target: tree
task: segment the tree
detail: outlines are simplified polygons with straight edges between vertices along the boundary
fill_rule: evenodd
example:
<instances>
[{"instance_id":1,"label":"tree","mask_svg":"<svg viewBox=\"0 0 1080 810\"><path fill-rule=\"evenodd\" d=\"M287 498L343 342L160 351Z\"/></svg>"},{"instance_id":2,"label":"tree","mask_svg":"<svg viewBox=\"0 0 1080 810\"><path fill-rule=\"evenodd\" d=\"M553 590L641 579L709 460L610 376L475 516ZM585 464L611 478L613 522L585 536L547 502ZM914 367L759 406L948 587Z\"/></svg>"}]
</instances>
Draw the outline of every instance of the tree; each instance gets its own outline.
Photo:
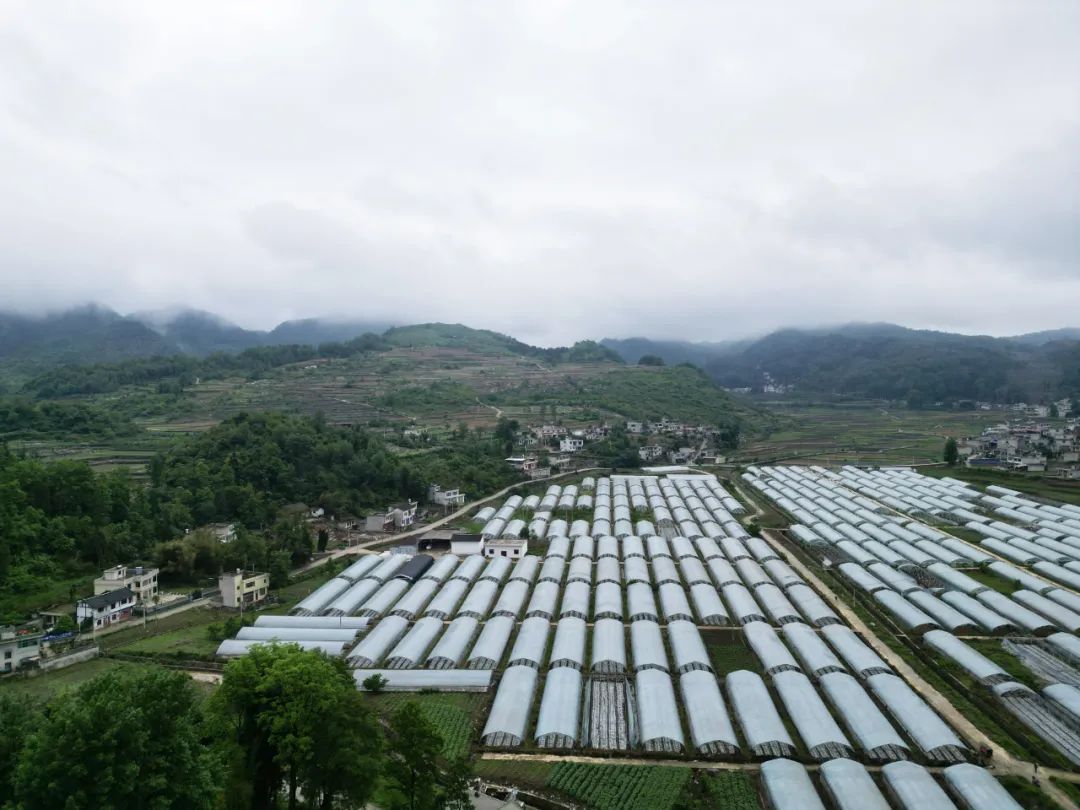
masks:
<instances>
[{"instance_id":1,"label":"tree","mask_svg":"<svg viewBox=\"0 0 1080 810\"><path fill-rule=\"evenodd\" d=\"M0 807L7 807L15 802L16 770L27 739L33 729L40 721L40 711L38 705L29 698L5 691L0 693L0 728L3 732L0 736Z\"/></svg>"},{"instance_id":2,"label":"tree","mask_svg":"<svg viewBox=\"0 0 1080 810\"><path fill-rule=\"evenodd\" d=\"M436 727L426 718L417 702L406 702L393 714L390 725L390 736L387 753L386 774L389 780L389 810L430 810L438 805L438 757L443 745L443 740Z\"/></svg>"},{"instance_id":3,"label":"tree","mask_svg":"<svg viewBox=\"0 0 1080 810\"><path fill-rule=\"evenodd\" d=\"M283 786L287 788L289 808L296 808L301 791L309 805L323 807L362 807L375 790L379 774L380 737L378 727L356 689L350 670L343 661L290 645L273 644L256 646L249 654L228 664L219 691L211 698L213 715L229 730L239 753L233 756L233 781L244 786L252 808L272 807Z\"/></svg>"},{"instance_id":4,"label":"tree","mask_svg":"<svg viewBox=\"0 0 1080 810\"><path fill-rule=\"evenodd\" d=\"M77 631L78 627L73 616L65 614L58 619L53 627L53 631L58 633L73 632Z\"/></svg>"},{"instance_id":5,"label":"tree","mask_svg":"<svg viewBox=\"0 0 1080 810\"><path fill-rule=\"evenodd\" d=\"M156 669L113 670L55 698L27 740L16 773L16 796L24 810L140 808L214 808L220 793L220 766L215 754L202 743L196 692L185 674Z\"/></svg>"},{"instance_id":6,"label":"tree","mask_svg":"<svg viewBox=\"0 0 1080 810\"><path fill-rule=\"evenodd\" d=\"M362 680L362 687L367 691L374 694L381 693L389 682L387 678L377 673L375 673Z\"/></svg>"},{"instance_id":7,"label":"tree","mask_svg":"<svg viewBox=\"0 0 1080 810\"><path fill-rule=\"evenodd\" d=\"M290 557L287 551L278 551L270 555L268 570L270 577L270 588L277 589L284 587L289 584L290 576Z\"/></svg>"},{"instance_id":8,"label":"tree","mask_svg":"<svg viewBox=\"0 0 1080 810\"><path fill-rule=\"evenodd\" d=\"M641 357L638 362L638 366L650 366L661 367L666 365L666 364L663 358L657 355L651 354L646 354Z\"/></svg>"},{"instance_id":9,"label":"tree","mask_svg":"<svg viewBox=\"0 0 1080 810\"><path fill-rule=\"evenodd\" d=\"M959 459L959 452L957 443L954 437L948 437L945 443L943 455L943 459L948 466L955 466Z\"/></svg>"},{"instance_id":10,"label":"tree","mask_svg":"<svg viewBox=\"0 0 1080 810\"><path fill-rule=\"evenodd\" d=\"M369 710L362 694L350 683L350 688L341 698L340 711L331 716L323 732L315 737L310 766L304 770L302 784L308 807L318 807L324 810L335 808L364 808L374 792L382 767L382 741L377 724Z\"/></svg>"},{"instance_id":11,"label":"tree","mask_svg":"<svg viewBox=\"0 0 1080 810\"><path fill-rule=\"evenodd\" d=\"M454 758L449 762L442 781L442 789L438 807L448 810L469 810L473 806L470 797L470 785L473 779L473 772L471 763L467 756L462 755Z\"/></svg>"}]
</instances>

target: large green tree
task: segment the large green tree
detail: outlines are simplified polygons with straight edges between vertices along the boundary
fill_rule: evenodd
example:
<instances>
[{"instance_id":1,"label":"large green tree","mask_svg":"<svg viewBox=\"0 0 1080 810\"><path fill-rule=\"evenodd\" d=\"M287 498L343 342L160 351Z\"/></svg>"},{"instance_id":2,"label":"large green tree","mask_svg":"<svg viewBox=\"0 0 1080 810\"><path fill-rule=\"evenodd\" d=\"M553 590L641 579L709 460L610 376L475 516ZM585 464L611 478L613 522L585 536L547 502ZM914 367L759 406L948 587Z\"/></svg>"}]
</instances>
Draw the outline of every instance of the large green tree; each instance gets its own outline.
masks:
<instances>
[{"instance_id":1,"label":"large green tree","mask_svg":"<svg viewBox=\"0 0 1080 810\"><path fill-rule=\"evenodd\" d=\"M51 700L34 731L27 736L14 778L18 805L26 810L172 810L215 807L220 791L220 769L218 759L202 740L196 692L186 675L158 669L131 669L104 674Z\"/></svg>"},{"instance_id":2,"label":"large green tree","mask_svg":"<svg viewBox=\"0 0 1080 810\"><path fill-rule=\"evenodd\" d=\"M955 466L959 459L959 451L957 442L955 438L949 437L946 441L944 446L943 457L944 462L950 467Z\"/></svg>"},{"instance_id":3,"label":"large green tree","mask_svg":"<svg viewBox=\"0 0 1080 810\"><path fill-rule=\"evenodd\" d=\"M443 746L443 740L436 727L424 714L418 703L408 701L398 709L391 718L387 760L385 766L389 787L388 794L390 810L431 810L439 804L439 772L438 759Z\"/></svg>"},{"instance_id":4,"label":"large green tree","mask_svg":"<svg viewBox=\"0 0 1080 810\"><path fill-rule=\"evenodd\" d=\"M470 797L470 787L473 780L473 772L472 765L467 755L462 755L453 759L448 763L442 778L442 788L439 805L446 810L470 810L472 803Z\"/></svg>"},{"instance_id":5,"label":"large green tree","mask_svg":"<svg viewBox=\"0 0 1080 810\"><path fill-rule=\"evenodd\" d=\"M40 721L40 710L37 704L27 697L16 695L9 691L0 691L0 771L0 807L7 807L15 802L16 775L18 763L29 735Z\"/></svg>"},{"instance_id":6,"label":"large green tree","mask_svg":"<svg viewBox=\"0 0 1080 810\"><path fill-rule=\"evenodd\" d=\"M287 791L289 808L297 807L300 793L310 806L347 808L362 807L375 789L380 770L380 737L377 723L360 698L351 673L343 661L290 645L259 645L247 655L227 664L221 686L210 703L214 714L224 725L235 744L233 783L242 786L252 808L270 808L283 788Z\"/></svg>"}]
</instances>

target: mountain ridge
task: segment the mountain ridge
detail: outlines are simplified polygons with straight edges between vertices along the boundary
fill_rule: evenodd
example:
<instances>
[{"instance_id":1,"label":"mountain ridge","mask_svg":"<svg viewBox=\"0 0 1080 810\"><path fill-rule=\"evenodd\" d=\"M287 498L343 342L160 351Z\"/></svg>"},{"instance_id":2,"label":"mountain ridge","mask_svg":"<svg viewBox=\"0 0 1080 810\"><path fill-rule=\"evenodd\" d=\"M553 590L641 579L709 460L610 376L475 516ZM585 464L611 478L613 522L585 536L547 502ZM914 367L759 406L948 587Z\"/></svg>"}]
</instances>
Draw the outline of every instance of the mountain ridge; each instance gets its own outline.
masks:
<instances>
[{"instance_id":1,"label":"mountain ridge","mask_svg":"<svg viewBox=\"0 0 1080 810\"><path fill-rule=\"evenodd\" d=\"M578 342L568 347L542 348L494 331L441 323L390 325L372 320L337 321L315 318L286 321L267 331L244 329L210 312L183 308L123 315L101 305L87 305L44 317L0 313L0 363L35 371L55 366L115 363L138 358L207 357L220 353L236 355L249 350L291 346L306 347L305 356L315 356L318 349L337 354L397 347L462 347L481 352L508 352L540 363L585 362L621 362L636 364L643 355L658 355L669 365L692 363L724 387L795 391L801 394L897 400L918 404L976 400L1002 402L1041 401L1080 394L1080 329L1064 328L1007 337L992 337L904 327L889 323L855 323L818 327L781 329L756 338L708 343L639 337Z\"/></svg>"},{"instance_id":2,"label":"mountain ridge","mask_svg":"<svg viewBox=\"0 0 1080 810\"><path fill-rule=\"evenodd\" d=\"M779 329L757 339L730 344L686 344L637 338L623 341L606 339L600 343L621 351L626 362L635 362L641 354L656 354L669 363L684 361L688 353L697 353L699 364L714 380L727 387L859 398L901 400L918 406L939 402L987 401L1002 402L1040 401L1080 395L1080 329L1062 329L1005 337L997 337L915 329L887 323L855 323L829 327Z\"/></svg>"}]
</instances>

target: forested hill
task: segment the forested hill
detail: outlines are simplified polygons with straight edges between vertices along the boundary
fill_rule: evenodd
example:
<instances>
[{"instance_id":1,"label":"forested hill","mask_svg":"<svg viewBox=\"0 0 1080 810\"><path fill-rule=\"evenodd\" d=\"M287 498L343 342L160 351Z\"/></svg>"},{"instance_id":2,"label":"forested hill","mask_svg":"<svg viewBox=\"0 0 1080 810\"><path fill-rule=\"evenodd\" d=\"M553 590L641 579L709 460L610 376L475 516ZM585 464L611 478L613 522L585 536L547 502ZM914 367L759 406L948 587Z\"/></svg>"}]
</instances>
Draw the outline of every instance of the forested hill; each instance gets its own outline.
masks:
<instances>
[{"instance_id":1,"label":"forested hill","mask_svg":"<svg viewBox=\"0 0 1080 810\"><path fill-rule=\"evenodd\" d=\"M457 432L435 451L403 457L394 454L379 437L358 428L332 427L320 419L275 413L236 416L199 435L183 439L151 461L149 486L136 485L122 470L96 474L82 461L43 462L17 456L0 443L0 618L26 594L48 593L50 583L120 561L153 561L177 579L216 575L223 568L246 565L265 570L297 563L312 553L308 531L291 532L282 508L299 502L338 515L360 515L408 498L423 499L430 481L454 481L471 500L519 480L505 462L505 438L496 431L482 435L469 430ZM224 545L191 530L217 521L232 522L246 530L243 542Z\"/></svg>"},{"instance_id":2,"label":"forested hill","mask_svg":"<svg viewBox=\"0 0 1080 810\"><path fill-rule=\"evenodd\" d=\"M0 362L42 367L67 363L75 364L117 362L127 359L179 355L205 356L218 352L238 352L249 348L289 344L317 345L321 343L350 340L366 333L380 333L392 325L386 322L366 320L336 321L309 319L283 322L270 331L244 329L214 314L190 309L141 313L125 316L100 305L89 305L38 317L0 311Z\"/></svg>"},{"instance_id":3,"label":"forested hill","mask_svg":"<svg viewBox=\"0 0 1080 810\"><path fill-rule=\"evenodd\" d=\"M398 326L371 320L337 321L310 319L283 322L270 331L246 330L210 313L193 310L123 316L107 308L93 305L41 317L0 312L0 363L41 370L58 365L115 363L135 358L190 357L201 358L220 353L240 353L252 349L287 346L300 347L338 346L373 336L382 337L384 347L451 347L483 352L506 352L550 363L607 361L622 363L619 353L591 341L582 341L569 347L537 348L509 336L456 324L432 323ZM369 338L364 350L375 348Z\"/></svg>"},{"instance_id":4,"label":"forested hill","mask_svg":"<svg viewBox=\"0 0 1080 810\"><path fill-rule=\"evenodd\" d=\"M709 376L725 387L761 389L769 382L793 387L796 395L904 400L917 407L931 403L976 400L1003 402L1041 402L1080 395L1080 341L1073 339L1073 330L1060 330L1011 338L998 338L909 329L889 324L857 324L829 329L811 330L785 329L744 344L716 346L702 364ZM687 349L661 341L650 342L637 339L632 350L655 354L669 361L685 355ZM619 341L604 341L607 346L619 347Z\"/></svg>"}]
</instances>

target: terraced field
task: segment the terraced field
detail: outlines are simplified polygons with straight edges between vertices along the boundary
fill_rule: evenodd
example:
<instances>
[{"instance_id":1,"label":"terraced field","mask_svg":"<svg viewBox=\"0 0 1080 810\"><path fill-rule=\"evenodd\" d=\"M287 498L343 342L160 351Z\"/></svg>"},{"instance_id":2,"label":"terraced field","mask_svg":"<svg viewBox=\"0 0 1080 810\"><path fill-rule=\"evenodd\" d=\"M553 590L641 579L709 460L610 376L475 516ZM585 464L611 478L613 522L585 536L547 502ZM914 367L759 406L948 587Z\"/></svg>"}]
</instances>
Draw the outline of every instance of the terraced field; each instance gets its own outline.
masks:
<instances>
[{"instance_id":1,"label":"terraced field","mask_svg":"<svg viewBox=\"0 0 1080 810\"><path fill-rule=\"evenodd\" d=\"M773 432L765 439L751 441L740 447L737 459L743 461L797 461L807 464L916 464L940 461L945 439L949 436L977 435L983 428L1001 421L1001 413L978 412L890 410L873 403L830 407L771 402L767 405L781 415L792 418L793 425Z\"/></svg>"}]
</instances>

